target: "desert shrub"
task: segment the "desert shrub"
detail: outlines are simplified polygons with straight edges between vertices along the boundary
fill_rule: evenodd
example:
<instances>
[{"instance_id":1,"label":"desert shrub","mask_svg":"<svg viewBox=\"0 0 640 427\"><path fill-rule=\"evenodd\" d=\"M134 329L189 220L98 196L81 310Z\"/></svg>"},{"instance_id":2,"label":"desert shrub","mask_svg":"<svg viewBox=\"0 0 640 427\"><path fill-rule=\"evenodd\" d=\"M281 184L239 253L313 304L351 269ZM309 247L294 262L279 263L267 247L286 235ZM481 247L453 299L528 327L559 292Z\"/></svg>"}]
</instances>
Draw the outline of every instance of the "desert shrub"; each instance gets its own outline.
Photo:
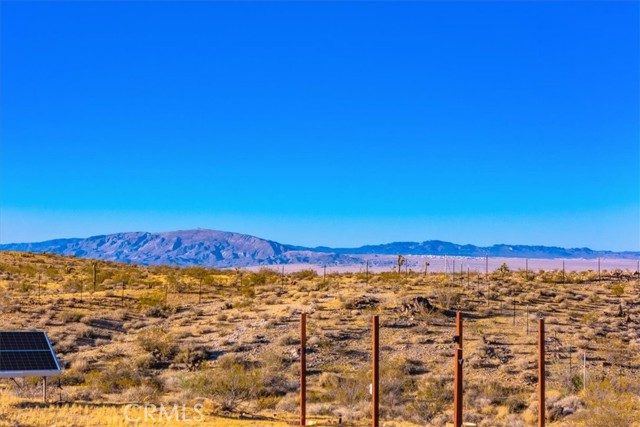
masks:
<instances>
[{"instance_id":1,"label":"desert shrub","mask_svg":"<svg viewBox=\"0 0 640 427\"><path fill-rule=\"evenodd\" d=\"M58 316L60 320L64 323L68 323L79 322L83 319L84 315L83 313L77 310L63 310Z\"/></svg>"},{"instance_id":2,"label":"desert shrub","mask_svg":"<svg viewBox=\"0 0 640 427\"><path fill-rule=\"evenodd\" d=\"M239 300L235 299L233 303L228 303L228 306L225 302L225 306L223 306L223 309L227 309L232 308L241 309L254 306L255 305L254 300L254 298L245 296L243 298Z\"/></svg>"},{"instance_id":3,"label":"desert shrub","mask_svg":"<svg viewBox=\"0 0 640 427\"><path fill-rule=\"evenodd\" d=\"M247 284L243 284L240 288L240 293L245 299L249 301L249 304L245 305L247 306L251 305L251 299L255 297L256 293L255 290L255 286L251 283L245 283Z\"/></svg>"},{"instance_id":4,"label":"desert shrub","mask_svg":"<svg viewBox=\"0 0 640 427\"><path fill-rule=\"evenodd\" d=\"M392 358L382 365L380 371L380 388L382 393L381 400L382 404L381 411L384 417L394 418L402 415L402 411L404 410L405 396L412 386L408 373L412 370L412 365L407 361L405 357L399 356Z\"/></svg>"},{"instance_id":5,"label":"desert shrub","mask_svg":"<svg viewBox=\"0 0 640 427\"><path fill-rule=\"evenodd\" d=\"M548 409L549 419L552 421L560 420L561 419L574 414L580 409L584 407L584 403L581 398L575 395L571 395L554 401L547 405Z\"/></svg>"},{"instance_id":6,"label":"desert shrub","mask_svg":"<svg viewBox=\"0 0 640 427\"><path fill-rule=\"evenodd\" d=\"M582 316L581 321L586 324L590 326L593 326L597 324L599 318L599 314L596 312L587 312Z\"/></svg>"},{"instance_id":7,"label":"desert shrub","mask_svg":"<svg viewBox=\"0 0 640 427\"><path fill-rule=\"evenodd\" d=\"M586 408L578 412L570 418L574 426L603 427L608 427L631 426L640 421L640 403L635 395L616 390L610 381L605 379L604 381L597 383L592 383L587 389L584 398Z\"/></svg>"},{"instance_id":8,"label":"desert shrub","mask_svg":"<svg viewBox=\"0 0 640 427\"><path fill-rule=\"evenodd\" d=\"M86 376L86 382L99 391L105 393L123 392L127 389L138 386L142 383L140 375L135 371L126 365L117 364L119 365L111 365L100 371L91 371Z\"/></svg>"},{"instance_id":9,"label":"desert shrub","mask_svg":"<svg viewBox=\"0 0 640 427\"><path fill-rule=\"evenodd\" d=\"M74 330L76 338L90 339L95 337L95 332L93 328L89 326L82 324L81 324Z\"/></svg>"},{"instance_id":10,"label":"desert shrub","mask_svg":"<svg viewBox=\"0 0 640 427\"><path fill-rule=\"evenodd\" d=\"M583 377L581 373L571 373L566 372L558 374L560 384L564 390L569 393L576 393L583 389Z\"/></svg>"},{"instance_id":11,"label":"desert shrub","mask_svg":"<svg viewBox=\"0 0 640 427\"><path fill-rule=\"evenodd\" d=\"M285 346L296 345L300 343L300 338L296 335L292 333L287 333L289 334L282 335L279 340L279 344L283 346Z\"/></svg>"},{"instance_id":12,"label":"desert shrub","mask_svg":"<svg viewBox=\"0 0 640 427\"><path fill-rule=\"evenodd\" d=\"M72 362L71 367L75 370L82 373L86 373L90 371L91 369L91 361L86 358L79 356Z\"/></svg>"},{"instance_id":13,"label":"desert shrub","mask_svg":"<svg viewBox=\"0 0 640 427\"><path fill-rule=\"evenodd\" d=\"M563 303L566 299L566 295L561 294L554 297L553 302L558 304Z\"/></svg>"},{"instance_id":14,"label":"desert shrub","mask_svg":"<svg viewBox=\"0 0 640 427\"><path fill-rule=\"evenodd\" d=\"M69 280L65 281L62 287L65 292L76 293L80 293L83 288L83 284L80 282L72 280Z\"/></svg>"},{"instance_id":15,"label":"desert shrub","mask_svg":"<svg viewBox=\"0 0 640 427\"><path fill-rule=\"evenodd\" d=\"M350 310L369 310L374 309L378 307L380 303L379 299L371 296L365 295L352 298L343 302L343 308Z\"/></svg>"},{"instance_id":16,"label":"desert shrub","mask_svg":"<svg viewBox=\"0 0 640 427\"><path fill-rule=\"evenodd\" d=\"M157 290L146 292L139 296L138 301L142 306L151 307L161 306L164 305L165 296L164 292L163 292Z\"/></svg>"},{"instance_id":17,"label":"desert shrub","mask_svg":"<svg viewBox=\"0 0 640 427\"><path fill-rule=\"evenodd\" d=\"M27 282L21 282L20 284L19 291L25 293L29 293L31 289L35 288L34 287L33 285Z\"/></svg>"},{"instance_id":18,"label":"desert shrub","mask_svg":"<svg viewBox=\"0 0 640 427\"><path fill-rule=\"evenodd\" d=\"M624 342L620 339L616 337L610 337L610 336L603 339L599 338L595 340L600 344L599 353L605 361L615 366L620 366L626 364L629 356L626 352L621 350L625 348Z\"/></svg>"},{"instance_id":19,"label":"desert shrub","mask_svg":"<svg viewBox=\"0 0 640 427\"><path fill-rule=\"evenodd\" d=\"M76 350L76 344L74 338L70 336L68 336L54 343L54 348L56 352L63 354L71 353Z\"/></svg>"},{"instance_id":20,"label":"desert shrub","mask_svg":"<svg viewBox=\"0 0 640 427\"><path fill-rule=\"evenodd\" d=\"M166 305L155 305L153 306L148 306L144 312L145 317L166 318L170 316L174 311L172 308Z\"/></svg>"},{"instance_id":21,"label":"desert shrub","mask_svg":"<svg viewBox=\"0 0 640 427\"><path fill-rule=\"evenodd\" d=\"M60 377L60 386L74 386L78 385L83 384L85 380L85 376L82 372L75 369L66 369Z\"/></svg>"},{"instance_id":22,"label":"desert shrub","mask_svg":"<svg viewBox=\"0 0 640 427\"><path fill-rule=\"evenodd\" d=\"M454 288L447 286L437 286L432 295L428 298L438 306L447 310L460 303L460 295L458 291Z\"/></svg>"},{"instance_id":23,"label":"desert shrub","mask_svg":"<svg viewBox=\"0 0 640 427\"><path fill-rule=\"evenodd\" d=\"M588 301L593 304L598 304L602 302L602 298L597 294L594 293L588 297Z\"/></svg>"},{"instance_id":24,"label":"desert shrub","mask_svg":"<svg viewBox=\"0 0 640 427\"><path fill-rule=\"evenodd\" d=\"M116 271L110 269L98 268L97 272L96 279L97 284L101 284L106 281L109 280L113 280L116 275Z\"/></svg>"},{"instance_id":25,"label":"desert shrub","mask_svg":"<svg viewBox=\"0 0 640 427\"><path fill-rule=\"evenodd\" d=\"M427 423L432 422L433 418L445 410L453 400L453 391L446 379L437 379L432 377L423 382L418 385L418 390L414 399L408 406L408 411L412 416L416 423Z\"/></svg>"},{"instance_id":26,"label":"desert shrub","mask_svg":"<svg viewBox=\"0 0 640 427\"><path fill-rule=\"evenodd\" d=\"M155 367L156 365L156 360L154 356L148 353L146 353L138 356L133 360L133 364L135 368L139 371L144 372Z\"/></svg>"},{"instance_id":27,"label":"desert shrub","mask_svg":"<svg viewBox=\"0 0 640 427\"><path fill-rule=\"evenodd\" d=\"M79 388L67 393L69 400L76 401L91 401L98 400L102 398L102 394L99 390L90 388Z\"/></svg>"},{"instance_id":28,"label":"desert shrub","mask_svg":"<svg viewBox=\"0 0 640 427\"><path fill-rule=\"evenodd\" d=\"M506 275L511 271L506 263L503 263L501 266L494 271L494 274L498 274L502 277L504 277Z\"/></svg>"},{"instance_id":29,"label":"desert shrub","mask_svg":"<svg viewBox=\"0 0 640 427\"><path fill-rule=\"evenodd\" d=\"M520 413L527 409L528 404L526 400L520 395L516 394L511 394L513 395L508 396L505 403L508 408L510 413Z\"/></svg>"},{"instance_id":30,"label":"desert shrub","mask_svg":"<svg viewBox=\"0 0 640 427\"><path fill-rule=\"evenodd\" d=\"M256 406L259 411L272 410L276 409L282 397L276 396L265 396L259 397L256 401Z\"/></svg>"},{"instance_id":31,"label":"desert shrub","mask_svg":"<svg viewBox=\"0 0 640 427\"><path fill-rule=\"evenodd\" d=\"M249 401L256 397L258 389L255 372L250 371L243 365L229 359L223 365L211 370L207 369L193 374L182 381L182 386L186 389L199 395L210 397L216 404L221 411L228 412L235 412L241 408Z\"/></svg>"},{"instance_id":32,"label":"desert shrub","mask_svg":"<svg viewBox=\"0 0 640 427\"><path fill-rule=\"evenodd\" d=\"M270 282L272 283L278 280L279 275L276 271L266 268L262 268L257 272L249 274L249 278L248 279L249 283L253 286L261 286L265 285Z\"/></svg>"},{"instance_id":33,"label":"desert shrub","mask_svg":"<svg viewBox=\"0 0 640 427\"><path fill-rule=\"evenodd\" d=\"M304 269L297 272L291 274L292 277L298 280L312 280L318 277L318 275L316 271L312 269Z\"/></svg>"},{"instance_id":34,"label":"desert shrub","mask_svg":"<svg viewBox=\"0 0 640 427\"><path fill-rule=\"evenodd\" d=\"M339 404L348 408L353 409L367 398L369 392L370 374L367 369L362 368L337 377L336 381L328 383L327 393L335 398Z\"/></svg>"},{"instance_id":35,"label":"desert shrub","mask_svg":"<svg viewBox=\"0 0 640 427\"><path fill-rule=\"evenodd\" d=\"M283 412L289 413L293 413L299 408L299 404L297 398L294 394L290 394L280 399L276 406L276 410Z\"/></svg>"},{"instance_id":36,"label":"desert shrub","mask_svg":"<svg viewBox=\"0 0 640 427\"><path fill-rule=\"evenodd\" d=\"M155 400L158 396L160 391L151 385L147 384L142 384L137 386L130 388L124 391L123 396L123 400L129 402L147 402Z\"/></svg>"},{"instance_id":37,"label":"desert shrub","mask_svg":"<svg viewBox=\"0 0 640 427\"><path fill-rule=\"evenodd\" d=\"M273 396L283 396L290 392L295 391L298 387L298 382L285 373L289 365L282 353L273 350L266 352L261 358L261 366L258 374L261 387L260 386L259 394L264 397Z\"/></svg>"},{"instance_id":38,"label":"desert shrub","mask_svg":"<svg viewBox=\"0 0 640 427\"><path fill-rule=\"evenodd\" d=\"M152 328L139 333L137 338L138 342L142 349L149 353L159 362L169 362L178 353L178 348L173 337L169 334L165 333L161 328Z\"/></svg>"},{"instance_id":39,"label":"desert shrub","mask_svg":"<svg viewBox=\"0 0 640 427\"><path fill-rule=\"evenodd\" d=\"M264 304L267 305L274 305L278 303L279 301L278 297L274 295L272 295L263 299Z\"/></svg>"},{"instance_id":40,"label":"desert shrub","mask_svg":"<svg viewBox=\"0 0 640 427\"><path fill-rule=\"evenodd\" d=\"M507 397L511 396L513 392L509 387L504 385L500 382L492 381L487 381L482 388L482 393L485 398L489 400L492 405L499 405L506 401Z\"/></svg>"},{"instance_id":41,"label":"desert shrub","mask_svg":"<svg viewBox=\"0 0 640 427\"><path fill-rule=\"evenodd\" d=\"M177 353L175 358L175 362L184 365L187 370L192 371L198 369L201 365L207 358L207 353L203 349L191 347L189 347Z\"/></svg>"},{"instance_id":42,"label":"desert shrub","mask_svg":"<svg viewBox=\"0 0 640 427\"><path fill-rule=\"evenodd\" d=\"M557 283L561 283L562 281L562 272L557 270L553 270L547 271L540 270L538 278L544 283L550 284Z\"/></svg>"},{"instance_id":43,"label":"desert shrub","mask_svg":"<svg viewBox=\"0 0 640 427\"><path fill-rule=\"evenodd\" d=\"M621 284L615 284L610 287L611 294L616 297L621 297L624 293L624 286Z\"/></svg>"}]
</instances>

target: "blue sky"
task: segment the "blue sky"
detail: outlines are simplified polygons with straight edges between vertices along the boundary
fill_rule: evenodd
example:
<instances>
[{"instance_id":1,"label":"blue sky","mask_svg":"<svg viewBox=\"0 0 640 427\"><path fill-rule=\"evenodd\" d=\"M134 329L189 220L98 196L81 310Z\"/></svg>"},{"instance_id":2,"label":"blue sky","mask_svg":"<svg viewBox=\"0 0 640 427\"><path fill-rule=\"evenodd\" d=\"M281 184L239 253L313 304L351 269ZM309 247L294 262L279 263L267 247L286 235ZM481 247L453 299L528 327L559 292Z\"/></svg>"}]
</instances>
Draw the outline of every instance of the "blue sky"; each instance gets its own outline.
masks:
<instances>
[{"instance_id":1,"label":"blue sky","mask_svg":"<svg viewBox=\"0 0 640 427\"><path fill-rule=\"evenodd\" d=\"M136 230L159 231L201 227L243 232L294 244L346 246L402 240L438 239L475 244L512 243L591 247L597 249L640 250L639 3L629 2L8 2L1 3L1 185L0 242L31 241Z\"/></svg>"}]
</instances>

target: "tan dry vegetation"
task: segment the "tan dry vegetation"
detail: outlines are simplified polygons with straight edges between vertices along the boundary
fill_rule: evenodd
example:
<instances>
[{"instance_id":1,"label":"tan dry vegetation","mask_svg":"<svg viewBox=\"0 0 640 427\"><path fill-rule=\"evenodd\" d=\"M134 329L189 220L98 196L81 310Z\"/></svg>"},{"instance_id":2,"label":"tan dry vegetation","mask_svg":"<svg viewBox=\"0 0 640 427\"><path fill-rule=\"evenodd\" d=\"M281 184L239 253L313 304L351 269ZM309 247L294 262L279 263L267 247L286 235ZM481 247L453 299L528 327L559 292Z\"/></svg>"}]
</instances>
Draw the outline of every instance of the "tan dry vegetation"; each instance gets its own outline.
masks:
<instances>
[{"instance_id":1,"label":"tan dry vegetation","mask_svg":"<svg viewBox=\"0 0 640 427\"><path fill-rule=\"evenodd\" d=\"M62 389L51 387L51 404L41 404L37 379L0 380L0 426L29 425L130 425L122 415L126 404L203 405L204 420L192 425L285 425L297 418L299 314L308 312L308 414L311 421L334 422L341 416L346 423L366 425L369 417L370 318L374 313L381 316L381 414L384 425L418 425L443 426L452 419L454 310L465 313L465 420L481 426L534 426L536 419L536 328L539 315L547 318L548 421L551 426L638 426L640 409L640 288L636 277L607 273L599 283L595 272L568 272L564 280L560 271L514 272L497 270L488 277L476 273L457 275L383 272L367 276L360 273L334 273L325 278L310 270L283 275L266 268L257 272L195 268L145 267L98 261L94 290L92 260L70 257L0 252L0 330L40 329L47 331L65 368L60 381ZM582 354L587 353L588 387L582 385ZM190 425L177 421L156 421L147 425Z\"/></svg>"}]
</instances>

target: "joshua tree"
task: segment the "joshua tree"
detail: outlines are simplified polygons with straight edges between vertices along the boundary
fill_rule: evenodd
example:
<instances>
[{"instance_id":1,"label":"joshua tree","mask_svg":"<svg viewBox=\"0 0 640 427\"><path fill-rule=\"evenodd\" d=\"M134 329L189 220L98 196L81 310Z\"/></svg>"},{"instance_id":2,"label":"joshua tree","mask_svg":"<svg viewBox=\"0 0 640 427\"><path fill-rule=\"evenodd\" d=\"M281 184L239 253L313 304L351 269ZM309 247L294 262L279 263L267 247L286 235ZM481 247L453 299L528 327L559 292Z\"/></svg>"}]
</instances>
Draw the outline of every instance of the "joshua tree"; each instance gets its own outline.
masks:
<instances>
[{"instance_id":1,"label":"joshua tree","mask_svg":"<svg viewBox=\"0 0 640 427\"><path fill-rule=\"evenodd\" d=\"M505 275L506 274L510 272L510 270L506 263L503 263L497 270L502 276L503 279Z\"/></svg>"},{"instance_id":2,"label":"joshua tree","mask_svg":"<svg viewBox=\"0 0 640 427\"><path fill-rule=\"evenodd\" d=\"M399 275L401 271L401 267L406 263L406 259L404 256L400 255L398 255L398 261L397 259L398 267L398 271Z\"/></svg>"},{"instance_id":3,"label":"joshua tree","mask_svg":"<svg viewBox=\"0 0 640 427\"><path fill-rule=\"evenodd\" d=\"M203 282L208 278L208 272L205 268L201 267L192 267L185 270L190 276L197 280L199 284L198 297L198 303L200 304L202 300L202 292Z\"/></svg>"},{"instance_id":4,"label":"joshua tree","mask_svg":"<svg viewBox=\"0 0 640 427\"><path fill-rule=\"evenodd\" d=\"M97 282L97 262L92 262L92 274L93 292L97 291L96 290Z\"/></svg>"}]
</instances>

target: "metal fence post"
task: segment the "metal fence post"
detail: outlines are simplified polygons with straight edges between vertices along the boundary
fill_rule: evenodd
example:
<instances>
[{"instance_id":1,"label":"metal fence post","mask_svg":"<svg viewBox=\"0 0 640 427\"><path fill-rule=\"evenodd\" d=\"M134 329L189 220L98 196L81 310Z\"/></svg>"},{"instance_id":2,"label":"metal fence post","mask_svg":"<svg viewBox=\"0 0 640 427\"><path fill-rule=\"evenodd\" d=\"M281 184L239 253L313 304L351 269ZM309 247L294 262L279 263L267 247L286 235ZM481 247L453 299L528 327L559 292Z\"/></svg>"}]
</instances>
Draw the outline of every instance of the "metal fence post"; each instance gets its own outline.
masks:
<instances>
[{"instance_id":1,"label":"metal fence post","mask_svg":"<svg viewBox=\"0 0 640 427\"><path fill-rule=\"evenodd\" d=\"M538 322L538 427L545 427L545 337L544 318L540 318Z\"/></svg>"},{"instance_id":2,"label":"metal fence post","mask_svg":"<svg viewBox=\"0 0 640 427\"><path fill-rule=\"evenodd\" d=\"M454 389L454 427L461 427L463 420L463 371L462 367L463 361L463 330L462 313L457 311L456 316L456 332L455 341L456 345L455 352Z\"/></svg>"},{"instance_id":3,"label":"metal fence post","mask_svg":"<svg viewBox=\"0 0 640 427\"><path fill-rule=\"evenodd\" d=\"M379 382L379 317L375 314L372 319L372 378L372 427L379 427L379 388L378 390Z\"/></svg>"},{"instance_id":4,"label":"metal fence post","mask_svg":"<svg viewBox=\"0 0 640 427\"><path fill-rule=\"evenodd\" d=\"M300 330L301 334L300 349L300 426L303 427L306 425L306 312L301 314Z\"/></svg>"}]
</instances>

